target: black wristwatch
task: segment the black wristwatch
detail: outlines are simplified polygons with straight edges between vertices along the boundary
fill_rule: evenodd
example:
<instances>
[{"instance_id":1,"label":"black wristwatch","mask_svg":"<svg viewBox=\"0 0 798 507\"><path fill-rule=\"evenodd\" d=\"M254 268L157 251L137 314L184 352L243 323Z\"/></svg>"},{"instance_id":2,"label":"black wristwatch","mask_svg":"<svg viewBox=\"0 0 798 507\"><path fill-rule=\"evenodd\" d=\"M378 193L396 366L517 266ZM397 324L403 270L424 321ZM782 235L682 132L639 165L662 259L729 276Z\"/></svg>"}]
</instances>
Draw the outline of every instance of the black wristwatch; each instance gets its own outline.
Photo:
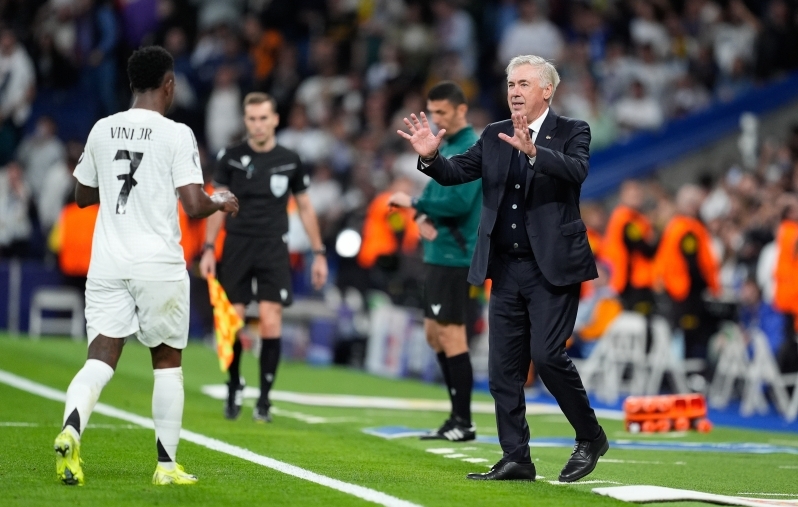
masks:
<instances>
[{"instance_id":1,"label":"black wristwatch","mask_svg":"<svg viewBox=\"0 0 798 507\"><path fill-rule=\"evenodd\" d=\"M205 243L203 246L203 252L206 250L210 250L215 251L215 244L213 243Z\"/></svg>"},{"instance_id":2,"label":"black wristwatch","mask_svg":"<svg viewBox=\"0 0 798 507\"><path fill-rule=\"evenodd\" d=\"M323 244L319 249L312 250L312 253L315 255L322 255L322 256L326 255L326 248Z\"/></svg>"}]
</instances>

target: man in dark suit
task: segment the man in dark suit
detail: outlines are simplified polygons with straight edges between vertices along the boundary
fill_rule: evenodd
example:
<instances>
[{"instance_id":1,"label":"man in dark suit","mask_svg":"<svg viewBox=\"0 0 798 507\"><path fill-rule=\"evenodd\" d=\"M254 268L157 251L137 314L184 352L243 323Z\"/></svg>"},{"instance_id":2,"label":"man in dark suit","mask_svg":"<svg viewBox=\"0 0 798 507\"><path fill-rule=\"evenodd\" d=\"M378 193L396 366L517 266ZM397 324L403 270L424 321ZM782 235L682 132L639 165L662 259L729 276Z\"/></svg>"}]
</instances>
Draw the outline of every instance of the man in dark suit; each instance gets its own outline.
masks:
<instances>
[{"instance_id":1,"label":"man in dark suit","mask_svg":"<svg viewBox=\"0 0 798 507\"><path fill-rule=\"evenodd\" d=\"M495 399L497 426L504 457L487 473L470 473L467 478L479 480L534 480L536 473L528 448L529 430L525 417L524 383L531 362L576 432L576 445L558 480L573 482L591 473L609 445L605 433L599 425L578 373L565 350L565 342L573 331L578 303L580 283L598 276L579 208L581 185L588 173L590 131L586 122L558 116L548 108L560 79L555 68L543 58L529 55L512 58L507 68L508 102L513 119L488 125L477 142L465 153L447 159L437 154L445 130L433 136L424 113L404 120L410 133L399 131L419 155L419 168L443 185L462 184L482 177L483 203L477 241L467 281L478 286L491 277L492 285L489 313L490 338L489 369L491 394Z\"/></svg>"}]
</instances>

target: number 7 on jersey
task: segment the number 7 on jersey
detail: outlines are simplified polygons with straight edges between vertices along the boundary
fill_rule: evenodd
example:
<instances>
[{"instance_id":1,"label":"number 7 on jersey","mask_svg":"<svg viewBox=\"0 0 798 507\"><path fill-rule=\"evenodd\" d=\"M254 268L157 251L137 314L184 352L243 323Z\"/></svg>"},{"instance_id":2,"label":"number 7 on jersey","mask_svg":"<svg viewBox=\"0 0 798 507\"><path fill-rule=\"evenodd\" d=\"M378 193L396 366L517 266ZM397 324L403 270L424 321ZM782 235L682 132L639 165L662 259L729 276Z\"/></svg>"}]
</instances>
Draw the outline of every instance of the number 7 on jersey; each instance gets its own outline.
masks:
<instances>
[{"instance_id":1,"label":"number 7 on jersey","mask_svg":"<svg viewBox=\"0 0 798 507\"><path fill-rule=\"evenodd\" d=\"M128 198L132 189L138 183L133 177L141 162L144 154L141 152L134 152L126 150L118 150L113 161L122 160L128 160L130 163L130 173L118 175L116 179L124 181L118 197L116 209L116 214L125 214Z\"/></svg>"}]
</instances>

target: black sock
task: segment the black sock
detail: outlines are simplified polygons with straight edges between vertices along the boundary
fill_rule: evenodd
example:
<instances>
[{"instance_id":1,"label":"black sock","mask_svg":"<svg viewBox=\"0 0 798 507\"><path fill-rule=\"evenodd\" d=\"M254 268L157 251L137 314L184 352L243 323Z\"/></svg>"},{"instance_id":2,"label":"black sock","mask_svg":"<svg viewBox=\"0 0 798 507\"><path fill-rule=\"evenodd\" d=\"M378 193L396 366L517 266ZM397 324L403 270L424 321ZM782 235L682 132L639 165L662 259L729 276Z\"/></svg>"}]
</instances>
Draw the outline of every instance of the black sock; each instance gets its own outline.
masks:
<instances>
[{"instance_id":1,"label":"black sock","mask_svg":"<svg viewBox=\"0 0 798 507\"><path fill-rule=\"evenodd\" d=\"M473 373L469 353L466 352L447 359L449 372L451 380L450 389L450 394L452 401L453 414L469 424L471 423L471 398L473 387Z\"/></svg>"},{"instance_id":2,"label":"black sock","mask_svg":"<svg viewBox=\"0 0 798 507\"><path fill-rule=\"evenodd\" d=\"M448 361L444 352L440 352L436 354L436 355L442 374L444 382L446 386L446 390L453 405L453 399L451 393L451 379L449 365Z\"/></svg>"},{"instance_id":3,"label":"black sock","mask_svg":"<svg viewBox=\"0 0 798 507\"><path fill-rule=\"evenodd\" d=\"M269 392L275 380L276 372L280 357L281 343L281 339L279 338L262 338L261 342L260 363L260 382L261 392L258 404L261 405L270 406L269 397Z\"/></svg>"},{"instance_id":4,"label":"black sock","mask_svg":"<svg viewBox=\"0 0 798 507\"><path fill-rule=\"evenodd\" d=\"M242 352L242 346L240 338L237 335L233 347L233 357L228 369L230 380L230 386L237 386L241 384L240 373L240 364Z\"/></svg>"},{"instance_id":5,"label":"black sock","mask_svg":"<svg viewBox=\"0 0 798 507\"><path fill-rule=\"evenodd\" d=\"M74 428L78 435L80 435L80 416L76 407L68 417L62 429L64 429L68 426L72 426Z\"/></svg>"}]
</instances>

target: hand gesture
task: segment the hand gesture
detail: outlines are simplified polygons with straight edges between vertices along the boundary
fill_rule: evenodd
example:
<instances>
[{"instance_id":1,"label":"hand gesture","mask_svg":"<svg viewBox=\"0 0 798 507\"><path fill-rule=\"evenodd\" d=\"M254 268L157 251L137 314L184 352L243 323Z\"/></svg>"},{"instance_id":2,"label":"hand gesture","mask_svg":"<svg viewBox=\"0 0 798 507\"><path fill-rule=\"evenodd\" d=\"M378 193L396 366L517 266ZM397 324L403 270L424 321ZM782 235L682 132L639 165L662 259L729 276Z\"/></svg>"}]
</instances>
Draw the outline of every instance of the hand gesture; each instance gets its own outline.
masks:
<instances>
[{"instance_id":1,"label":"hand gesture","mask_svg":"<svg viewBox=\"0 0 798 507\"><path fill-rule=\"evenodd\" d=\"M408 208L412 207L412 199L407 193L399 191L391 195L388 202L389 207L393 207Z\"/></svg>"},{"instance_id":2,"label":"hand gesture","mask_svg":"<svg viewBox=\"0 0 798 507\"><path fill-rule=\"evenodd\" d=\"M230 191L222 190L214 193L211 197L213 201L222 205L219 211L230 213L234 216L236 216L239 210L238 199Z\"/></svg>"},{"instance_id":3,"label":"hand gesture","mask_svg":"<svg viewBox=\"0 0 798 507\"><path fill-rule=\"evenodd\" d=\"M498 137L520 151L524 153L529 157L536 157L536 147L532 141L527 119L526 115L519 113L513 113L512 118L514 129L514 134L512 138L503 133L499 133Z\"/></svg>"},{"instance_id":4,"label":"hand gesture","mask_svg":"<svg viewBox=\"0 0 798 507\"><path fill-rule=\"evenodd\" d=\"M433 223L426 217L425 217L417 221L419 229L419 232L422 238L429 241L434 241L438 234L438 232Z\"/></svg>"},{"instance_id":5,"label":"hand gesture","mask_svg":"<svg viewBox=\"0 0 798 507\"><path fill-rule=\"evenodd\" d=\"M411 121L404 117L404 122L408 128L409 134L401 130L397 130L398 134L410 142L415 152L423 158L430 158L435 155L441 143L446 130L442 129L438 132L437 136L433 135L426 117L425 112L420 112L421 121L415 114L411 114Z\"/></svg>"},{"instance_id":6,"label":"hand gesture","mask_svg":"<svg viewBox=\"0 0 798 507\"><path fill-rule=\"evenodd\" d=\"M311 267L311 281L314 289L319 290L325 285L328 275L328 268L326 258L324 255L314 255L314 260Z\"/></svg>"},{"instance_id":7,"label":"hand gesture","mask_svg":"<svg viewBox=\"0 0 798 507\"><path fill-rule=\"evenodd\" d=\"M216 263L215 252L209 248L204 250L199 265L200 274L205 278L212 277L216 278Z\"/></svg>"}]
</instances>

